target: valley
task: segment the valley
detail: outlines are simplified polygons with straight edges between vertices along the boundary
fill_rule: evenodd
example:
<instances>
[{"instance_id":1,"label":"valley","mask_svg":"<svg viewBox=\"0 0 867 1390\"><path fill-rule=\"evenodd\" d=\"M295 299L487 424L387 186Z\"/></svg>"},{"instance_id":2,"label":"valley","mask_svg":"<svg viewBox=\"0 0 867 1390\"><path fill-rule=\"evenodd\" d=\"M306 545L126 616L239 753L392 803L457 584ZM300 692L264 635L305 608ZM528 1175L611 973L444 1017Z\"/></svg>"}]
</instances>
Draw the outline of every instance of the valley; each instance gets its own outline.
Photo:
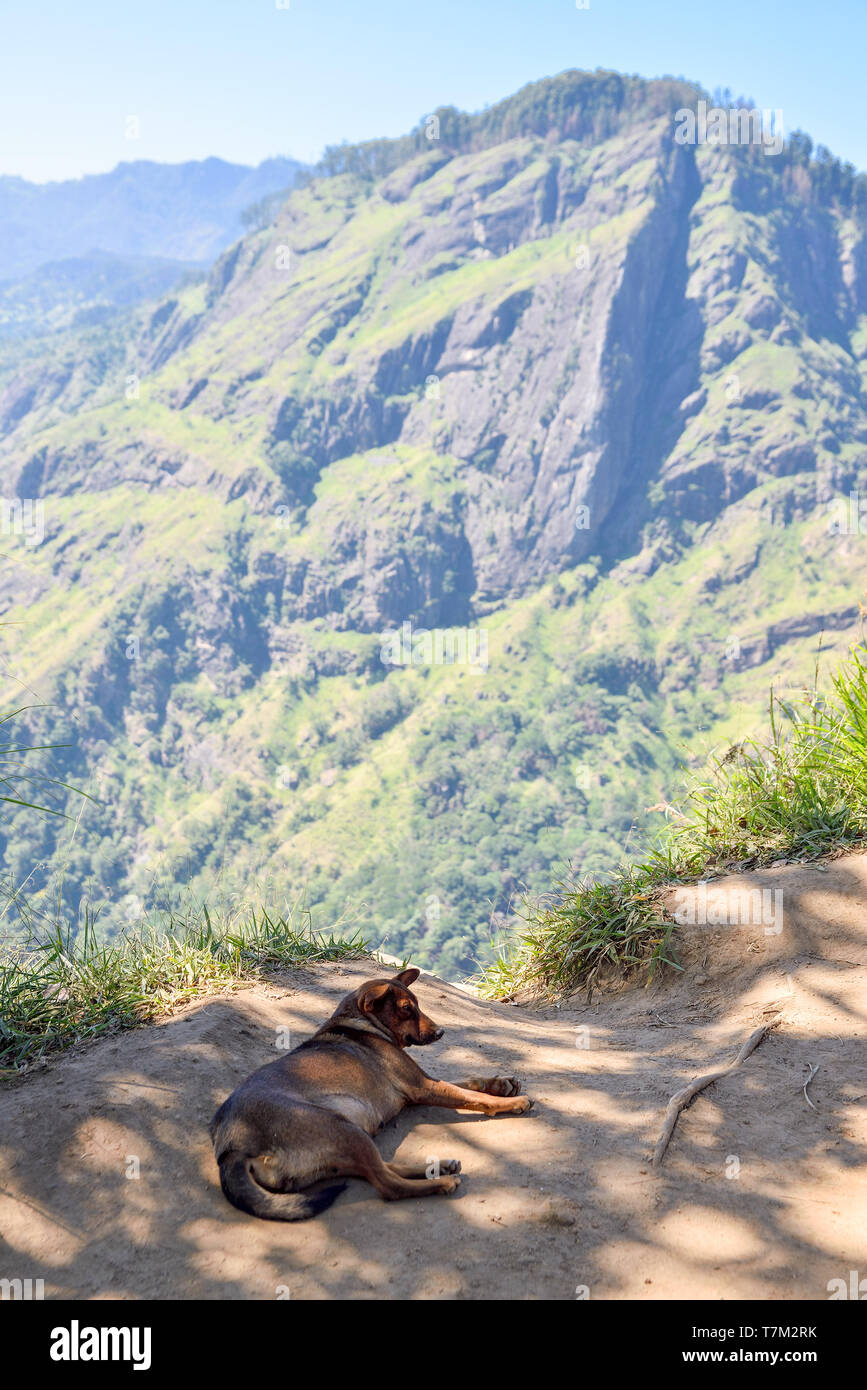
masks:
<instances>
[{"instance_id":1,"label":"valley","mask_svg":"<svg viewBox=\"0 0 867 1390\"><path fill-rule=\"evenodd\" d=\"M674 113L703 95L687 83L570 72L531 86L474 117L446 108L402 140L336 148L263 224L223 251L206 277L128 307L108 323L64 326L48 340L0 341L0 491L7 504L39 500L45 535L37 546L11 523L0 543L4 707L22 706L33 742L68 745L45 756L51 774L95 799L60 794L67 821L24 811L0 831L7 874L49 912L58 899L71 923L88 904L111 932L185 892L198 900L305 901L317 925L354 924L376 944L455 979L473 970L513 928L522 892L543 893L568 870L601 875L659 831L690 767L765 725L770 684L797 696L859 637L865 585L861 526L850 521L867 479L867 279L863 181L794 135L779 152L676 142ZM382 648L407 626L440 636L443 657L474 632L486 662L438 660L435 642L420 661L383 661Z\"/></svg>"}]
</instances>

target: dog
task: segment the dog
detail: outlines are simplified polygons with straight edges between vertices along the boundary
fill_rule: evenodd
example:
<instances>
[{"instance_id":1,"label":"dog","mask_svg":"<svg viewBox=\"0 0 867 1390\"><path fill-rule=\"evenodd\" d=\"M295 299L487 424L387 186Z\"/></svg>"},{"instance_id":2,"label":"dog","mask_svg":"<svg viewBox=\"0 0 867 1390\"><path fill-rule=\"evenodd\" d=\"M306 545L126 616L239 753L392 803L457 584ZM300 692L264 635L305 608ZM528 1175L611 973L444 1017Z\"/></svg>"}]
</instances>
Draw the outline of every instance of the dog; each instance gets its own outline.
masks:
<instances>
[{"instance_id":1,"label":"dog","mask_svg":"<svg viewBox=\"0 0 867 1390\"><path fill-rule=\"evenodd\" d=\"M456 1085L429 1077L407 1054L407 1047L435 1044L445 1031L422 1013L410 987L421 972L409 967L389 979L372 979L344 997L331 1018L305 1043L250 1075L220 1107L209 1126L223 1193L234 1207L263 1219L293 1221L308 1219L330 1206L347 1184L333 1179L363 1178L386 1200L454 1193L460 1182L460 1161L440 1160L432 1177L424 1165L384 1162L371 1137L406 1106L435 1106L490 1115L527 1113L533 1105L514 1078L471 1079Z\"/></svg>"}]
</instances>

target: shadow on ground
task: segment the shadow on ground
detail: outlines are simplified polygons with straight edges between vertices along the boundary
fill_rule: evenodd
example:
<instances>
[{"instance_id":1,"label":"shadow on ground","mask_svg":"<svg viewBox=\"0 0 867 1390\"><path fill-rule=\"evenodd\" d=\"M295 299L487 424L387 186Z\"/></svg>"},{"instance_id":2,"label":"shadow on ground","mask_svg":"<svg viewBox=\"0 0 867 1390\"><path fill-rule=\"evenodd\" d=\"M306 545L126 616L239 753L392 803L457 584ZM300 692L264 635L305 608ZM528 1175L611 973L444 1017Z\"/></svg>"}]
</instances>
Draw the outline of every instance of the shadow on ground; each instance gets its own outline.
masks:
<instances>
[{"instance_id":1,"label":"shadow on ground","mask_svg":"<svg viewBox=\"0 0 867 1390\"><path fill-rule=\"evenodd\" d=\"M43 1279L47 1297L261 1299L294 1298L483 1299L662 1298L828 1298L828 1281L867 1275L867 1064L864 1057L867 989L867 857L851 855L814 870L795 866L748 878L785 891L784 929L768 934L761 923L683 927L675 934L685 971L552 1010L486 1004L428 975L416 986L423 1008L447 1028L444 1041L418 1058L432 1074L456 1081L471 1073L518 1075L538 1105L532 1116L490 1118L426 1109L406 1111L377 1140L385 1158L460 1158L465 1180L456 1196L385 1204L362 1182L352 1182L334 1206L313 1221L290 1225L261 1222L231 1209L221 1195L206 1129L212 1113L241 1078L274 1056L289 1026L292 1046L311 1034L345 992L383 969L370 962L322 966L197 1005L160 1024L85 1046L0 1092L0 1279ZM649 1165L666 1102L686 1080L728 1059L761 1021L777 1025L743 1067L701 1095L681 1117L661 1171ZM811 1066L819 1068L807 1094L802 1089Z\"/></svg>"}]
</instances>

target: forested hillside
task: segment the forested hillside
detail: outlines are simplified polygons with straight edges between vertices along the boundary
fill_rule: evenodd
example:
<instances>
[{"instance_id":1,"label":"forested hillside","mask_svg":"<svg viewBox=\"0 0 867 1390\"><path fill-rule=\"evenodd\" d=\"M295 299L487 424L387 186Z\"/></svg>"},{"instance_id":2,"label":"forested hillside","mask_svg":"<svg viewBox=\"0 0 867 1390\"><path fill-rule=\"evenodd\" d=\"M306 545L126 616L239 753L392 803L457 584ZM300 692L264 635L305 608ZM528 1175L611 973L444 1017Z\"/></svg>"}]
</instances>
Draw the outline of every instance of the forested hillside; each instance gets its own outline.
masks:
<instances>
[{"instance_id":1,"label":"forested hillside","mask_svg":"<svg viewBox=\"0 0 867 1390\"><path fill-rule=\"evenodd\" d=\"M798 135L775 157L758 148L678 144L674 113L702 95L685 83L566 72L473 117L443 109L404 139L330 149L315 177L219 258L208 279L99 323L0 347L0 493L35 504L6 518L0 588L6 708L27 704L29 741L70 745L43 756L54 773L98 799L64 806L79 823L22 812L0 826L10 878L51 899L61 871L67 912L93 901L114 926L187 886L198 898L236 892L306 898L323 926L347 912L374 939L448 975L472 968L522 884L544 889L567 860L592 873L611 866L660 820L679 783L681 761L762 722L770 682L794 690L812 677L819 646L841 652L858 630L864 571L859 490L867 481L865 181Z\"/></svg>"}]
</instances>

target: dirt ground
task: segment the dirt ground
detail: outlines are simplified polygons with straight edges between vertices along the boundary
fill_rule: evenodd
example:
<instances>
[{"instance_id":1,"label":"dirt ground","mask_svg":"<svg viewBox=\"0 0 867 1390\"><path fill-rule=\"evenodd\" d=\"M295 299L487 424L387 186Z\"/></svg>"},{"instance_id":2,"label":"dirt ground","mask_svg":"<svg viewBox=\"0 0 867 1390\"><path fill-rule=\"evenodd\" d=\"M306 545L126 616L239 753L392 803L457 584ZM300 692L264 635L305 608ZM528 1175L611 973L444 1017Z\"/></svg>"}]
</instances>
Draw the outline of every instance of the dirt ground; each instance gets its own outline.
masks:
<instances>
[{"instance_id":1,"label":"dirt ground","mask_svg":"<svg viewBox=\"0 0 867 1390\"><path fill-rule=\"evenodd\" d=\"M404 1112L377 1140L386 1158L460 1158L464 1181L455 1196L386 1204L355 1180L332 1208L312 1221L291 1225L261 1222L231 1209L220 1193L206 1128L214 1109L245 1074L274 1056L289 1027L293 1046L314 1031L345 992L384 969L372 961L299 970L283 980L199 1003L158 1024L81 1047L0 1091L0 1278L44 1279L46 1298L206 1299L674 1299L827 1299L829 1280L867 1277L867 1053L867 855L849 855L816 867L784 866L711 884L711 891L766 888L784 908L782 925L680 926L674 944L684 968L644 985L614 981L588 1005L584 995L548 1009L488 1004L428 974L415 986L423 1008L447 1029L443 1042L417 1055L432 1074L457 1081L467 1074L516 1074L537 1105L530 1116L490 1118L427 1109ZM703 1093L683 1112L661 1170L649 1163L669 1097L691 1078L727 1061L761 1021L777 1025L742 1067ZM811 1067L819 1066L807 1094L802 1089Z\"/></svg>"}]
</instances>

